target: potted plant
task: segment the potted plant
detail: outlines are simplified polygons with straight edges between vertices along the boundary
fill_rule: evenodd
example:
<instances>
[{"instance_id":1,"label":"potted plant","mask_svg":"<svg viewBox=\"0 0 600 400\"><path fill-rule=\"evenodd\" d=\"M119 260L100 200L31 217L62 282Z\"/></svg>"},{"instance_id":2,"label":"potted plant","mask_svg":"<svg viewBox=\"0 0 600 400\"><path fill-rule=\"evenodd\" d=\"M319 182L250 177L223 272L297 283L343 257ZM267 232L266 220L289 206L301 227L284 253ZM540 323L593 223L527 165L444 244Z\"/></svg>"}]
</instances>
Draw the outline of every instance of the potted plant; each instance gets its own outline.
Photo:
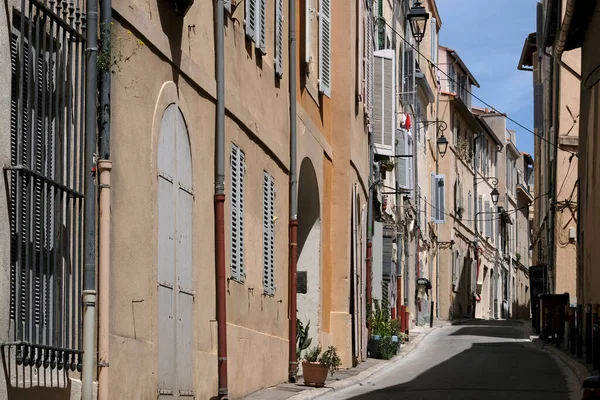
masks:
<instances>
[{"instance_id":1,"label":"potted plant","mask_svg":"<svg viewBox=\"0 0 600 400\"><path fill-rule=\"evenodd\" d=\"M380 306L378 301L374 300L374 305L375 311L371 319L372 333L368 345L369 357L387 360L391 358L397 353L400 343L401 332L398 320L390 320L389 307L385 298Z\"/></svg>"},{"instance_id":2,"label":"potted plant","mask_svg":"<svg viewBox=\"0 0 600 400\"><path fill-rule=\"evenodd\" d=\"M342 364L335 347L329 346L327 350L320 355L322 347L318 346L317 347L307 352L302 364L304 380L304 384L308 386L323 387L327 377L327 373L331 372L332 377L335 370L339 370L339 366Z\"/></svg>"},{"instance_id":3,"label":"potted plant","mask_svg":"<svg viewBox=\"0 0 600 400\"><path fill-rule=\"evenodd\" d=\"M296 328L297 350L297 361L301 360L302 352L309 348L312 342L312 338L309 337L310 319L307 323L305 327L299 318L297 320ZM298 365L296 365L296 370L294 376L290 376L290 382L295 383L296 381L296 376L298 372Z\"/></svg>"},{"instance_id":4,"label":"potted plant","mask_svg":"<svg viewBox=\"0 0 600 400\"><path fill-rule=\"evenodd\" d=\"M392 171L394 167L394 163L392 160L386 159L379 162L381 171Z\"/></svg>"}]
</instances>

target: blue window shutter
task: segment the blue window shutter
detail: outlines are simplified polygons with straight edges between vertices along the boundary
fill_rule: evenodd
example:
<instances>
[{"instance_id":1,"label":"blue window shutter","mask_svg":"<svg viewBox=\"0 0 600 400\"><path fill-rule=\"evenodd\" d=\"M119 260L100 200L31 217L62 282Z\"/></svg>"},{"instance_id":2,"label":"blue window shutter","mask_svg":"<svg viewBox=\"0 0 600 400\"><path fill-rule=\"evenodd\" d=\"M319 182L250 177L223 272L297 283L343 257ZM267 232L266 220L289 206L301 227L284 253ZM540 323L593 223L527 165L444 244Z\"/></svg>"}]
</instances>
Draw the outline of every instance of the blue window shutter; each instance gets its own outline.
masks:
<instances>
[{"instance_id":1,"label":"blue window shutter","mask_svg":"<svg viewBox=\"0 0 600 400\"><path fill-rule=\"evenodd\" d=\"M320 0L319 15L319 91L328 97L331 97L331 14L331 0Z\"/></svg>"},{"instance_id":2,"label":"blue window shutter","mask_svg":"<svg viewBox=\"0 0 600 400\"><path fill-rule=\"evenodd\" d=\"M284 14L283 7L283 0L276 0L276 26L275 33L276 37L275 54L275 71L278 77L283 77L284 53L284 27L283 18Z\"/></svg>"},{"instance_id":3,"label":"blue window shutter","mask_svg":"<svg viewBox=\"0 0 600 400\"><path fill-rule=\"evenodd\" d=\"M436 211L434 219L436 223L441 224L445 223L445 216L446 212L445 203L445 174L434 175L434 185L435 187L431 195L435 197Z\"/></svg>"},{"instance_id":4,"label":"blue window shutter","mask_svg":"<svg viewBox=\"0 0 600 400\"><path fill-rule=\"evenodd\" d=\"M437 64L437 28L436 19L432 17L430 27L431 25L430 32L431 32L430 37L431 41L430 58L433 64Z\"/></svg>"},{"instance_id":5,"label":"blue window shutter","mask_svg":"<svg viewBox=\"0 0 600 400\"><path fill-rule=\"evenodd\" d=\"M255 32L257 31L256 10L258 0L245 0L245 32L246 36L254 41L255 39Z\"/></svg>"}]
</instances>

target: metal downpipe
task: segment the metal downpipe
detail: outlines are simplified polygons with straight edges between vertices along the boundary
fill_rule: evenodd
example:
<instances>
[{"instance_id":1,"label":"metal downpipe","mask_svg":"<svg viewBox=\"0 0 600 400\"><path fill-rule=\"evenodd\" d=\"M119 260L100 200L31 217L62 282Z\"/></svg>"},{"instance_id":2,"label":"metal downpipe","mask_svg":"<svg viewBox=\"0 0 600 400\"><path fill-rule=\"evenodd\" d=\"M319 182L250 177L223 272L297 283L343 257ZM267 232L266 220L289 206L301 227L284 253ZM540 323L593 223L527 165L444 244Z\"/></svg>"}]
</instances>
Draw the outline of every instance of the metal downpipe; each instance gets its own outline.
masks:
<instances>
[{"instance_id":1,"label":"metal downpipe","mask_svg":"<svg viewBox=\"0 0 600 400\"><path fill-rule=\"evenodd\" d=\"M215 211L215 257L216 279L216 305L218 340L218 395L219 399L227 398L228 392L227 351L226 287L225 254L225 229L224 212L225 194L224 190L225 172L225 134L224 130L225 118L224 93L224 15L225 11L223 0L216 0L215 7L215 14L216 27L215 31L216 43L216 68L217 94L216 121L216 168L214 201Z\"/></svg>"},{"instance_id":2,"label":"metal downpipe","mask_svg":"<svg viewBox=\"0 0 600 400\"><path fill-rule=\"evenodd\" d=\"M98 164L99 170L99 236L98 267L99 283L98 326L98 400L109 400L109 361L110 305L110 217L111 202L110 191L110 179L112 167L112 162L108 160L100 160Z\"/></svg>"},{"instance_id":3,"label":"metal downpipe","mask_svg":"<svg viewBox=\"0 0 600 400\"><path fill-rule=\"evenodd\" d=\"M296 69L297 65L296 48L296 0L289 0L289 78L290 124L290 199L289 246L289 359L288 375L290 382L295 382L296 378L297 364L296 341L297 297L297 238L298 223L297 216L297 155L296 96Z\"/></svg>"},{"instance_id":4,"label":"metal downpipe","mask_svg":"<svg viewBox=\"0 0 600 400\"><path fill-rule=\"evenodd\" d=\"M98 19L98 6L96 0L87 0L86 9L87 30L86 63L85 108L85 203L84 226L84 253L83 290L82 294L83 300L83 347L82 384L82 400L92 400L93 394L94 365L95 353L96 315L95 238L96 186L95 177L95 159L97 140L96 124L97 96L97 71L96 67L98 47L97 29Z\"/></svg>"},{"instance_id":5,"label":"metal downpipe","mask_svg":"<svg viewBox=\"0 0 600 400\"><path fill-rule=\"evenodd\" d=\"M98 229L99 233L98 248L98 287L99 291L98 312L98 400L109 400L109 346L110 324L110 223L111 198L110 179L113 164L110 160L110 122L111 70L103 70L100 74L100 121L99 128L100 138L99 149L100 159L98 163L99 175L99 192ZM101 26L100 32L102 50L111 54L110 41L111 30L112 0L101 0L100 10Z\"/></svg>"}]
</instances>

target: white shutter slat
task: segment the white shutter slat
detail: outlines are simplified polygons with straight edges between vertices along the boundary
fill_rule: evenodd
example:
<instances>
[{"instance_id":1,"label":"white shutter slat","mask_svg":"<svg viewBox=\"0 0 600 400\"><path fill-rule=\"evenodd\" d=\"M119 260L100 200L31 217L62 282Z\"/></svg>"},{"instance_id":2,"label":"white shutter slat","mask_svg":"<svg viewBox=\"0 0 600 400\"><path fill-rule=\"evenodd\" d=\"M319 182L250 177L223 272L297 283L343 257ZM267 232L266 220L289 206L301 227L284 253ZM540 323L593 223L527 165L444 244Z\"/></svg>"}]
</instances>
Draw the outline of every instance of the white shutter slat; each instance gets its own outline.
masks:
<instances>
[{"instance_id":1,"label":"white shutter slat","mask_svg":"<svg viewBox=\"0 0 600 400\"><path fill-rule=\"evenodd\" d=\"M331 97L331 51L330 47L331 43L331 0L320 0L319 15L319 91L328 97Z\"/></svg>"},{"instance_id":2,"label":"white shutter slat","mask_svg":"<svg viewBox=\"0 0 600 400\"><path fill-rule=\"evenodd\" d=\"M437 64L437 28L436 19L432 17L430 27L431 25L430 32L431 32L430 37L431 41L430 58L433 64Z\"/></svg>"},{"instance_id":3,"label":"white shutter slat","mask_svg":"<svg viewBox=\"0 0 600 400\"><path fill-rule=\"evenodd\" d=\"M276 30L275 35L276 35L275 58L275 71L278 77L283 77L284 43L284 27L283 18L284 14L283 9L283 0L276 0Z\"/></svg>"},{"instance_id":4,"label":"white shutter slat","mask_svg":"<svg viewBox=\"0 0 600 400\"><path fill-rule=\"evenodd\" d=\"M383 127L383 98L382 94L383 88L383 75L382 71L383 67L383 59L375 54L373 63L374 71L373 85L375 97L373 103L372 119L373 127L373 142L376 144L383 144L383 137L382 133Z\"/></svg>"},{"instance_id":5,"label":"white shutter slat","mask_svg":"<svg viewBox=\"0 0 600 400\"><path fill-rule=\"evenodd\" d=\"M245 32L246 36L254 41L255 39L255 34L257 26L256 19L256 8L257 0L245 0Z\"/></svg>"},{"instance_id":6,"label":"white shutter slat","mask_svg":"<svg viewBox=\"0 0 600 400\"><path fill-rule=\"evenodd\" d=\"M311 60L311 21L312 17L311 8L311 0L305 0L305 57L304 61L309 64Z\"/></svg>"}]
</instances>

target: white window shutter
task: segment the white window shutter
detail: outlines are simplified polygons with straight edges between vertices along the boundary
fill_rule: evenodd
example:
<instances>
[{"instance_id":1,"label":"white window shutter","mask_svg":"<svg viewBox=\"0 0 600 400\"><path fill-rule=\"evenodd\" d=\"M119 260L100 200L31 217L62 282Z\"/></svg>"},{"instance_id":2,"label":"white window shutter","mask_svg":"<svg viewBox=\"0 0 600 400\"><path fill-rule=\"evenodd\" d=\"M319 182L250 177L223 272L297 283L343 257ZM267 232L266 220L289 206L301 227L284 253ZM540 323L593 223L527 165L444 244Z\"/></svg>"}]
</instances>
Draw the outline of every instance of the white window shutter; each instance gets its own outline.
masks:
<instances>
[{"instance_id":1,"label":"white window shutter","mask_svg":"<svg viewBox=\"0 0 600 400\"><path fill-rule=\"evenodd\" d=\"M224 0L224 9L229 13L231 13L231 0Z\"/></svg>"},{"instance_id":2,"label":"white window shutter","mask_svg":"<svg viewBox=\"0 0 600 400\"><path fill-rule=\"evenodd\" d=\"M430 26L431 26L430 30L431 34L430 35L431 43L430 58L433 64L437 64L437 28L436 19L432 17Z\"/></svg>"},{"instance_id":3,"label":"white window shutter","mask_svg":"<svg viewBox=\"0 0 600 400\"><path fill-rule=\"evenodd\" d=\"M276 0L276 29L275 33L276 37L275 54L275 71L278 77L283 77L284 53L284 25L283 21L284 17L283 4L283 0Z\"/></svg>"},{"instance_id":4,"label":"white window shutter","mask_svg":"<svg viewBox=\"0 0 600 400\"><path fill-rule=\"evenodd\" d=\"M431 216L432 220L437 221L438 210L438 206L437 202L438 198L437 191L437 178L435 174L431 172L430 179L431 207Z\"/></svg>"},{"instance_id":5,"label":"white window shutter","mask_svg":"<svg viewBox=\"0 0 600 400\"><path fill-rule=\"evenodd\" d=\"M436 213L435 222L439 224L445 223L445 216L446 212L445 201L445 177L444 173L439 175L435 175L435 187L436 209Z\"/></svg>"},{"instance_id":6,"label":"white window shutter","mask_svg":"<svg viewBox=\"0 0 600 400\"><path fill-rule=\"evenodd\" d=\"M267 0L257 0L256 16L257 26L256 37L255 41L257 49L264 55L266 54L266 18Z\"/></svg>"},{"instance_id":7,"label":"white window shutter","mask_svg":"<svg viewBox=\"0 0 600 400\"><path fill-rule=\"evenodd\" d=\"M238 146L232 144L230 165L231 189L230 197L231 199L230 221L231 219L230 234L230 258L231 278L237 281L243 283L245 279L244 258L244 185L245 155Z\"/></svg>"},{"instance_id":8,"label":"white window shutter","mask_svg":"<svg viewBox=\"0 0 600 400\"><path fill-rule=\"evenodd\" d=\"M416 160L412 157L408 159L407 163L408 167L408 181L409 189L414 190L415 184L414 185L413 174L413 164ZM412 154L412 138L409 133L410 132L406 132L407 154Z\"/></svg>"},{"instance_id":9,"label":"white window shutter","mask_svg":"<svg viewBox=\"0 0 600 400\"><path fill-rule=\"evenodd\" d=\"M305 56L304 60L306 63L310 63L312 54L311 51L311 21L312 21L311 2L312 0L305 0Z\"/></svg>"},{"instance_id":10,"label":"white window shutter","mask_svg":"<svg viewBox=\"0 0 600 400\"><path fill-rule=\"evenodd\" d=\"M398 184L401 189L409 190L410 188L409 166L410 162L410 158L404 157L398 157L396 160L396 165L395 169L396 171ZM402 129L398 129L398 133L397 138L398 142L397 155L409 155L408 144L408 132Z\"/></svg>"},{"instance_id":11,"label":"white window shutter","mask_svg":"<svg viewBox=\"0 0 600 400\"><path fill-rule=\"evenodd\" d=\"M374 53L374 91L373 114L373 141L375 145L375 153L389 156L393 155L394 145L394 133L396 129L396 111L395 64L395 54L394 50L381 50Z\"/></svg>"},{"instance_id":12,"label":"white window shutter","mask_svg":"<svg viewBox=\"0 0 600 400\"><path fill-rule=\"evenodd\" d=\"M263 185L263 281L264 293L270 296L274 296L275 292L274 263L274 226L275 190L275 185L274 178L266 172L264 172Z\"/></svg>"},{"instance_id":13,"label":"white window shutter","mask_svg":"<svg viewBox=\"0 0 600 400\"><path fill-rule=\"evenodd\" d=\"M331 97L331 25L331 0L320 0L319 7L319 91L328 97Z\"/></svg>"},{"instance_id":14,"label":"white window shutter","mask_svg":"<svg viewBox=\"0 0 600 400\"><path fill-rule=\"evenodd\" d=\"M255 33L257 29L256 13L257 3L258 0L245 0L245 33L248 38L255 40Z\"/></svg>"}]
</instances>

